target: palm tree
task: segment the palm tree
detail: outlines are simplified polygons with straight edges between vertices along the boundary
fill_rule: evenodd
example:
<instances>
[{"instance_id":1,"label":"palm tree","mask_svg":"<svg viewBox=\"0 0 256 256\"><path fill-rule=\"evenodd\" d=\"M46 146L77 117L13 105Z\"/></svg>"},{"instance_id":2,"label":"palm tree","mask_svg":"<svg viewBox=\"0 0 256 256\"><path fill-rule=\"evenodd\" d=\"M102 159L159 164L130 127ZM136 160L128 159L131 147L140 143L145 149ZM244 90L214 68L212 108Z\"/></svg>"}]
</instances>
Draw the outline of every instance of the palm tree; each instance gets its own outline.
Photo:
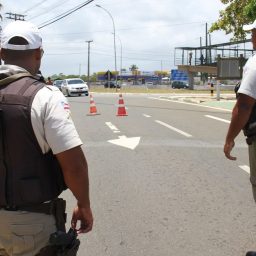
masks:
<instances>
[{"instance_id":1,"label":"palm tree","mask_svg":"<svg viewBox=\"0 0 256 256\"><path fill-rule=\"evenodd\" d=\"M129 69L131 72L132 70L132 74L135 75L135 79L134 84L137 84L137 77L138 73L137 70L138 72L138 67L134 64L133 63Z\"/></svg>"},{"instance_id":2,"label":"palm tree","mask_svg":"<svg viewBox=\"0 0 256 256\"><path fill-rule=\"evenodd\" d=\"M133 63L129 69L129 70L133 72L138 70L138 67L134 64Z\"/></svg>"}]
</instances>

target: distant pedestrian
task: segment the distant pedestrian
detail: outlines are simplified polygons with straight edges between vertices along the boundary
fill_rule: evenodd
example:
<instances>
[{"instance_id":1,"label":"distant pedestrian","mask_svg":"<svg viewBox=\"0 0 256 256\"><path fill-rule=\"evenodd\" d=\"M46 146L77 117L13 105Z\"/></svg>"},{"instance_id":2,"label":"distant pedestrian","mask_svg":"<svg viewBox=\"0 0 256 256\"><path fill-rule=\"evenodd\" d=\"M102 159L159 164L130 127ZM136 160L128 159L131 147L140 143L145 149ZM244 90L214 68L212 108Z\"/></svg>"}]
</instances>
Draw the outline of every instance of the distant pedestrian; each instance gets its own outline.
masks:
<instances>
[{"instance_id":1,"label":"distant pedestrian","mask_svg":"<svg viewBox=\"0 0 256 256\"><path fill-rule=\"evenodd\" d=\"M193 64L192 63L192 59L193 53L191 51L189 54L189 65Z\"/></svg>"},{"instance_id":2,"label":"distant pedestrian","mask_svg":"<svg viewBox=\"0 0 256 256\"><path fill-rule=\"evenodd\" d=\"M48 85L52 85L53 83L50 76L49 78L48 76L46 83Z\"/></svg>"},{"instance_id":3,"label":"distant pedestrian","mask_svg":"<svg viewBox=\"0 0 256 256\"><path fill-rule=\"evenodd\" d=\"M203 65L205 60L204 57L204 55L202 53L199 59L200 59L200 64Z\"/></svg>"}]
</instances>

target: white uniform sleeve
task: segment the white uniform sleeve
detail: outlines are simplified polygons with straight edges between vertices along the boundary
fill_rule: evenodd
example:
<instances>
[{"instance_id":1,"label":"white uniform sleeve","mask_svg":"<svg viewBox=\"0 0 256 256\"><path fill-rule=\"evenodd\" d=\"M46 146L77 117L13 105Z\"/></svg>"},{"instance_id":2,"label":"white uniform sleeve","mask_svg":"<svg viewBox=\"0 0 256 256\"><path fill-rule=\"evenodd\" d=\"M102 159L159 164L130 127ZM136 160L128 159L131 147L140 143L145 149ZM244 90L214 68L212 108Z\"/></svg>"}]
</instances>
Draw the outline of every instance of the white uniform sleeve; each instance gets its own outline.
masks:
<instances>
[{"instance_id":1,"label":"white uniform sleeve","mask_svg":"<svg viewBox=\"0 0 256 256\"><path fill-rule=\"evenodd\" d=\"M238 93L244 94L256 99L256 56L253 56L253 58L249 59L245 66L243 74L243 78L241 82L240 89L239 87Z\"/></svg>"},{"instance_id":2,"label":"white uniform sleeve","mask_svg":"<svg viewBox=\"0 0 256 256\"><path fill-rule=\"evenodd\" d=\"M64 96L59 90L58 88L51 86L47 86L41 89L36 95L32 103L31 111L31 115L32 125L35 135L38 141L43 153L47 152L51 149L55 155L57 154L80 145L83 145L76 130L73 122L70 116L70 112L69 105L66 98Z\"/></svg>"}]
</instances>

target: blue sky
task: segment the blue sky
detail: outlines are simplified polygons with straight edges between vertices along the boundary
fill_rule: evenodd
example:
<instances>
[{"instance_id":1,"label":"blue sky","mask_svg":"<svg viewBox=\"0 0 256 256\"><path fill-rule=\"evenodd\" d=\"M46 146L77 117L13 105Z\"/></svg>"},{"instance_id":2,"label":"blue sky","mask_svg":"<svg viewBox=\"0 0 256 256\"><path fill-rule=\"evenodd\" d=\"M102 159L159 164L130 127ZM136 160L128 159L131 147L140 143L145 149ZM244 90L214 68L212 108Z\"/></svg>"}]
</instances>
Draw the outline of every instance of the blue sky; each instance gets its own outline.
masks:
<instances>
[{"instance_id":1,"label":"blue sky","mask_svg":"<svg viewBox=\"0 0 256 256\"><path fill-rule=\"evenodd\" d=\"M113 37L113 26L111 18L104 10L94 5L99 4L110 12L114 20L116 36L116 51L117 69L120 70L121 54L121 44L122 46L122 67L128 69L132 64L136 64L140 70L148 71L159 70L169 70L173 67L174 47L189 46L199 46L201 37L205 43L205 23L212 24L218 17L219 11L225 7L217 0L138 0L95 0L94 2L65 18L41 29L45 53L42 66L42 74L49 75L62 73L67 74L86 74L88 50L86 41L93 40L91 44L90 65L91 72L95 72L115 69L115 65ZM5 18L6 11L26 15L25 19L34 23L38 26L64 12L86 1L72 0L18 0L6 0L1 2L3 6L2 13ZM223 32L214 32L211 36L213 44L229 41L230 37ZM2 26L11 21L4 19Z\"/></svg>"}]
</instances>

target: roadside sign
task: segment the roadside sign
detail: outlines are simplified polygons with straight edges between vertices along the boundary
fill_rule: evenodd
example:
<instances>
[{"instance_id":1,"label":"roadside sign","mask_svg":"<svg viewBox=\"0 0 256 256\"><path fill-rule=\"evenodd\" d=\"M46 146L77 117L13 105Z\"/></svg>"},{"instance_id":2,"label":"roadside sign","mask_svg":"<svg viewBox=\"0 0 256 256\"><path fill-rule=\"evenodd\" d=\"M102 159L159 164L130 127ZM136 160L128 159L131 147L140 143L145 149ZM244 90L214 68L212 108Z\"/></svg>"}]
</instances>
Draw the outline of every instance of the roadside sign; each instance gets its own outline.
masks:
<instances>
[{"instance_id":1,"label":"roadside sign","mask_svg":"<svg viewBox=\"0 0 256 256\"><path fill-rule=\"evenodd\" d=\"M108 70L105 74L104 76L106 80L110 80L115 76Z\"/></svg>"},{"instance_id":2,"label":"roadside sign","mask_svg":"<svg viewBox=\"0 0 256 256\"><path fill-rule=\"evenodd\" d=\"M217 65L217 80L234 79L241 79L242 77L242 70L244 62L244 58L242 57L238 57L240 58L218 58Z\"/></svg>"}]
</instances>

